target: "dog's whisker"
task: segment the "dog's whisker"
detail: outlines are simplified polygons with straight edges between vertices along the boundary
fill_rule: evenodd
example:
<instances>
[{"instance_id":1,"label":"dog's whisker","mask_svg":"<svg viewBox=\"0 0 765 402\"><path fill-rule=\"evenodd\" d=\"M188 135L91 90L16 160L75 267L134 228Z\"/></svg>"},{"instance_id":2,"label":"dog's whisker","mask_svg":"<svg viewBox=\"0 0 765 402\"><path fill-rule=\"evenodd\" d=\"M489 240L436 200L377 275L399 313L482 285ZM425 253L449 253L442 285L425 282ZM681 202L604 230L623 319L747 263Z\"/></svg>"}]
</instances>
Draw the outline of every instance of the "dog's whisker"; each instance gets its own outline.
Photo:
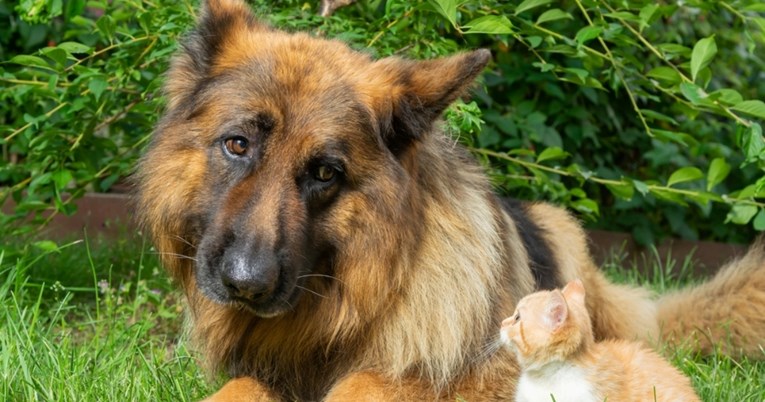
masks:
<instances>
[{"instance_id":1,"label":"dog's whisker","mask_svg":"<svg viewBox=\"0 0 765 402\"><path fill-rule=\"evenodd\" d=\"M188 240L178 235L170 235L168 236L163 236L165 237L173 240L177 240L190 247L194 249L198 248L192 243Z\"/></svg>"},{"instance_id":2,"label":"dog's whisker","mask_svg":"<svg viewBox=\"0 0 765 402\"><path fill-rule=\"evenodd\" d=\"M153 252L152 254L164 256L168 256L175 257L181 259L185 259L197 262L197 258L181 254L169 252Z\"/></svg>"},{"instance_id":3,"label":"dog's whisker","mask_svg":"<svg viewBox=\"0 0 765 402\"><path fill-rule=\"evenodd\" d=\"M306 274L296 277L299 279L310 277L319 277L331 279L335 280L345 285L345 283L341 280L340 279L330 275L322 274Z\"/></svg>"},{"instance_id":4,"label":"dog's whisker","mask_svg":"<svg viewBox=\"0 0 765 402\"><path fill-rule=\"evenodd\" d=\"M326 299L327 297L314 291L302 286L296 285L296 287L313 294L319 297L324 298Z\"/></svg>"}]
</instances>

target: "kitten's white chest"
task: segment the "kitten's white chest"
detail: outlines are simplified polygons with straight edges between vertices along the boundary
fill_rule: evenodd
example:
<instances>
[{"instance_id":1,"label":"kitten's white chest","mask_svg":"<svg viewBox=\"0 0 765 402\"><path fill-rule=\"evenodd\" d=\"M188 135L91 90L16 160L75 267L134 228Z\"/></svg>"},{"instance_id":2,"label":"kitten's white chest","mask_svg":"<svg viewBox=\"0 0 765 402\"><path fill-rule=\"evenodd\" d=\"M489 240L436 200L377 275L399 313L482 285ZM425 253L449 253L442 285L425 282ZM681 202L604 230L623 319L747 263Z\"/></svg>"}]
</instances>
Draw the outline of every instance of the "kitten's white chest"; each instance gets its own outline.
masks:
<instances>
[{"instance_id":1,"label":"kitten's white chest","mask_svg":"<svg viewBox=\"0 0 765 402\"><path fill-rule=\"evenodd\" d=\"M601 402L596 396L593 388L587 379L583 370L572 365L566 364L558 364L548 366L532 373L523 372L520 378L516 392L516 402L567 402Z\"/></svg>"}]
</instances>

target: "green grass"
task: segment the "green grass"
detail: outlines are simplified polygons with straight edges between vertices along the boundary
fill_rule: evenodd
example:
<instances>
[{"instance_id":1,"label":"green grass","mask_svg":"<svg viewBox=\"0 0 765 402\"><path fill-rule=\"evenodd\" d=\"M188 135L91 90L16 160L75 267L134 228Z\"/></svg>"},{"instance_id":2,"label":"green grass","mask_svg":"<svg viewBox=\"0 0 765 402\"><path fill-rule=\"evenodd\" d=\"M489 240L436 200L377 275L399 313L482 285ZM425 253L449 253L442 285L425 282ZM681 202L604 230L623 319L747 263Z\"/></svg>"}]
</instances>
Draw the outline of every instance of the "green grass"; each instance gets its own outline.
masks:
<instances>
[{"instance_id":1,"label":"green grass","mask_svg":"<svg viewBox=\"0 0 765 402\"><path fill-rule=\"evenodd\" d=\"M162 270L152 249L143 239L126 236L123 240L93 245L81 241L59 246L47 241L23 246L0 246L0 401L197 401L221 384L205 377L182 332L181 300ZM692 378L695 387L705 401L765 401L765 363L758 361L736 360L720 355L702 357L685 350L664 350L672 362ZM658 291L670 289L688 281L692 269L688 262L664 265L654 263L652 272L643 274L621 268L626 262L615 259L605 270L617 281L647 284Z\"/></svg>"},{"instance_id":2,"label":"green grass","mask_svg":"<svg viewBox=\"0 0 765 402\"><path fill-rule=\"evenodd\" d=\"M48 241L19 249L5 250L0 255L0 399L4 401L195 401L210 393L213 387L203 375L180 330L182 321L179 297L160 268L156 258L139 240L92 248L84 241L58 247Z\"/></svg>"}]
</instances>

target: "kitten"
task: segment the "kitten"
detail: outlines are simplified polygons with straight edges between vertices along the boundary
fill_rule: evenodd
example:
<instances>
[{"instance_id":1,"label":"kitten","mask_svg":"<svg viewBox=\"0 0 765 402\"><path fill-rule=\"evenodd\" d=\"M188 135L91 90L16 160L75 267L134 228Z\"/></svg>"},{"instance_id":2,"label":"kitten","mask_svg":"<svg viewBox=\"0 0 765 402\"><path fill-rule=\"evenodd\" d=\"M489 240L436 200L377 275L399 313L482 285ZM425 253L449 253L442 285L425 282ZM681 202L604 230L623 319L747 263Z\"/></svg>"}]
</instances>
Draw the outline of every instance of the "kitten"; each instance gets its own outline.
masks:
<instances>
[{"instance_id":1,"label":"kitten","mask_svg":"<svg viewBox=\"0 0 765 402\"><path fill-rule=\"evenodd\" d=\"M597 402L608 401L620 402L645 401L699 401L688 379L655 352L636 342L611 340L595 343L590 320L585 304L585 291L581 281L576 280L567 284L563 290L543 291L528 295L519 302L513 316L504 320L500 332L502 341L514 351L522 369L516 392L516 402L547 401Z\"/></svg>"}]
</instances>

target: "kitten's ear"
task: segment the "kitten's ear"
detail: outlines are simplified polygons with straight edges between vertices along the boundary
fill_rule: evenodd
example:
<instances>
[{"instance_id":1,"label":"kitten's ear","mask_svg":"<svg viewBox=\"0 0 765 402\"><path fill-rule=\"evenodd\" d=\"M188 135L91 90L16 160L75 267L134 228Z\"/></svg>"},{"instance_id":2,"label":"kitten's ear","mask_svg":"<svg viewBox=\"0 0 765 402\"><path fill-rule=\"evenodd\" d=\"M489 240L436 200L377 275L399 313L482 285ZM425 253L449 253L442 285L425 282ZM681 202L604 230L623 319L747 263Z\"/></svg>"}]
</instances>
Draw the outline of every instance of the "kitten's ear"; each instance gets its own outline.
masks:
<instances>
[{"instance_id":1,"label":"kitten's ear","mask_svg":"<svg viewBox=\"0 0 765 402\"><path fill-rule=\"evenodd\" d=\"M563 288L562 293L566 300L584 304L585 295L585 291L584 286L581 280L577 279L571 281Z\"/></svg>"},{"instance_id":2,"label":"kitten's ear","mask_svg":"<svg viewBox=\"0 0 765 402\"><path fill-rule=\"evenodd\" d=\"M548 326L550 330L554 331L561 327L565 322L568 316L568 307L562 294L558 289L552 291L546 307L544 321Z\"/></svg>"}]
</instances>

